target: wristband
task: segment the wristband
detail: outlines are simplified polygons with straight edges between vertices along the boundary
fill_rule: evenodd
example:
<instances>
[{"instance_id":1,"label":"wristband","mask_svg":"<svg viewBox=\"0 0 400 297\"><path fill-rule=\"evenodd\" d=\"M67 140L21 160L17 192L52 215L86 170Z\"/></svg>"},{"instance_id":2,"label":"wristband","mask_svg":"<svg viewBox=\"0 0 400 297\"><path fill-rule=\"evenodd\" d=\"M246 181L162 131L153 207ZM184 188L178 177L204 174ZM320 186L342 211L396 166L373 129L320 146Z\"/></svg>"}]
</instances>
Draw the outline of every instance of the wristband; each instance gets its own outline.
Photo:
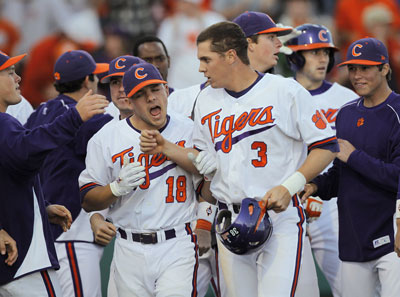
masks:
<instances>
[{"instance_id":1,"label":"wristband","mask_svg":"<svg viewBox=\"0 0 400 297\"><path fill-rule=\"evenodd\" d=\"M203 220L207 221L212 224L214 221L215 215L217 211L217 206L215 205L213 205L205 201L199 203L198 208L197 214L198 220Z\"/></svg>"},{"instance_id":2,"label":"wristband","mask_svg":"<svg viewBox=\"0 0 400 297\"><path fill-rule=\"evenodd\" d=\"M212 224L211 223L207 221L202 219L199 219L197 220L196 229L201 229L209 231L211 231L212 227Z\"/></svg>"},{"instance_id":3,"label":"wristband","mask_svg":"<svg viewBox=\"0 0 400 297\"><path fill-rule=\"evenodd\" d=\"M397 199L396 208L396 218L399 219L400 219L400 199Z\"/></svg>"},{"instance_id":4,"label":"wristband","mask_svg":"<svg viewBox=\"0 0 400 297\"><path fill-rule=\"evenodd\" d=\"M297 171L294 173L281 184L283 186L289 191L290 195L291 196L292 196L298 192L303 189L306 183L306 180L303 174L298 171Z\"/></svg>"}]
</instances>

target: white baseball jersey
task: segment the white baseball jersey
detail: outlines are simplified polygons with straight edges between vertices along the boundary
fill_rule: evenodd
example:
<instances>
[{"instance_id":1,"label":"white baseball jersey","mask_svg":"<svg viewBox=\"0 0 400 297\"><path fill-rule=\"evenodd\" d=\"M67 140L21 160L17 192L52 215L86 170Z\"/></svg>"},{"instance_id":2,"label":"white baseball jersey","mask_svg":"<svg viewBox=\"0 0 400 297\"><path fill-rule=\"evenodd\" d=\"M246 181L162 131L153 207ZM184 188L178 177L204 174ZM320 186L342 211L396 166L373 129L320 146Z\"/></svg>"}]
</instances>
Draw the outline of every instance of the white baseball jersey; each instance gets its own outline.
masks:
<instances>
[{"instance_id":1,"label":"white baseball jersey","mask_svg":"<svg viewBox=\"0 0 400 297\"><path fill-rule=\"evenodd\" d=\"M228 204L241 202L244 197L262 198L269 189L280 184L301 166L302 160L302 154L304 143L310 148L317 146L322 143L327 143L335 139L334 133L318 110L314 100L306 90L293 80L274 75L265 74L263 78L245 94L238 98L231 97L224 89L205 88L199 96L195 110L195 126L193 140L195 146L201 150L211 150L216 152L218 164L218 169L211 182L211 191L217 199Z\"/></svg>"},{"instance_id":2,"label":"white baseball jersey","mask_svg":"<svg viewBox=\"0 0 400 297\"><path fill-rule=\"evenodd\" d=\"M6 112L16 118L23 125L24 125L31 114L34 110L30 103L21 95L21 102L15 105L11 105L7 108Z\"/></svg>"},{"instance_id":3,"label":"white baseball jersey","mask_svg":"<svg viewBox=\"0 0 400 297\"><path fill-rule=\"evenodd\" d=\"M197 84L183 89L176 90L168 96L168 110L178 113L185 116L190 117L194 106L194 103L199 94L201 90L201 84Z\"/></svg>"},{"instance_id":4,"label":"white baseball jersey","mask_svg":"<svg viewBox=\"0 0 400 297\"><path fill-rule=\"evenodd\" d=\"M115 226L128 230L145 232L164 229L193 221L196 216L195 211L196 207L194 191L192 184L192 175L187 172L162 155L148 155L140 152L139 141L140 131L131 126L129 119L104 126L89 142L86 163L86 168L81 174L79 180L81 190L93 187L98 185L103 186L112 182L118 178L125 153L132 160L140 162L146 169L146 182L129 194L121 197L111 206L108 215ZM169 120L166 126L160 131L164 138L170 141L186 147L192 147L192 134L193 124L191 120L180 116L172 117L168 116ZM146 189L151 189L150 193Z\"/></svg>"}]
</instances>

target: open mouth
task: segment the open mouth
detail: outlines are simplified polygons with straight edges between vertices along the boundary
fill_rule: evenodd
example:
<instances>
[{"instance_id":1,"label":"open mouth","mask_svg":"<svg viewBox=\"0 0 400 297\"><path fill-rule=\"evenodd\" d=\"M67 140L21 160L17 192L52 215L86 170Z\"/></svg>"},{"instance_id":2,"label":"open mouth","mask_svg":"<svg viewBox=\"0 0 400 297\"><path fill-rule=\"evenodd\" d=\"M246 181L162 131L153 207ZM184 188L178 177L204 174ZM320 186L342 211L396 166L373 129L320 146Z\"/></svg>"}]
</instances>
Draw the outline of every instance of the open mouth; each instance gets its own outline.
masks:
<instances>
[{"instance_id":1,"label":"open mouth","mask_svg":"<svg viewBox=\"0 0 400 297\"><path fill-rule=\"evenodd\" d=\"M161 108L159 106L155 106L151 108L150 109L150 114L153 116L157 116L161 114Z\"/></svg>"}]
</instances>

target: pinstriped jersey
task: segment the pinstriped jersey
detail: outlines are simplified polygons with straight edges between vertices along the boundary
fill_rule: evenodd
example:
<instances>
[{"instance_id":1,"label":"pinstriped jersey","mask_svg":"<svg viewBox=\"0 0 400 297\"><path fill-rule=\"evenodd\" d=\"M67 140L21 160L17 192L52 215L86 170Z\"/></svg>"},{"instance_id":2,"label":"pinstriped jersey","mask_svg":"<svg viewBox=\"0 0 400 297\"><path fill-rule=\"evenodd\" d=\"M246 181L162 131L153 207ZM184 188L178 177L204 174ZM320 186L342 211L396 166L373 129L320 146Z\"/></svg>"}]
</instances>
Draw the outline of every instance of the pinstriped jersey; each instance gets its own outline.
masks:
<instances>
[{"instance_id":1,"label":"pinstriped jersey","mask_svg":"<svg viewBox=\"0 0 400 297\"><path fill-rule=\"evenodd\" d=\"M211 191L218 200L228 203L240 203L243 198L247 197L262 198L267 191L281 183L300 167L304 159L303 152L304 142L311 149L330 142L335 143L336 139L332 130L319 110L313 98L303 87L293 80L274 75L266 74L249 90L238 98L232 96L224 89L205 88L199 96L195 109L195 125L193 139L194 144L198 149L211 151L216 154L218 169L211 182Z\"/></svg>"},{"instance_id":2,"label":"pinstriped jersey","mask_svg":"<svg viewBox=\"0 0 400 297\"><path fill-rule=\"evenodd\" d=\"M145 182L134 191L127 195L121 197L109 208L108 217L116 226L125 229L145 232L165 229L195 220L195 210L196 206L192 175L181 168L161 154L153 155L147 155L140 151L139 142L140 131L133 127L128 117L128 119L106 125L89 141L86 162L86 168L81 174L79 180L82 196L94 187L107 185L118 178L124 156L127 155L131 161L139 161L146 169ZM181 146L192 147L192 138L193 122L189 119L175 114L173 118L169 116L166 126L159 131L164 138Z\"/></svg>"}]
</instances>

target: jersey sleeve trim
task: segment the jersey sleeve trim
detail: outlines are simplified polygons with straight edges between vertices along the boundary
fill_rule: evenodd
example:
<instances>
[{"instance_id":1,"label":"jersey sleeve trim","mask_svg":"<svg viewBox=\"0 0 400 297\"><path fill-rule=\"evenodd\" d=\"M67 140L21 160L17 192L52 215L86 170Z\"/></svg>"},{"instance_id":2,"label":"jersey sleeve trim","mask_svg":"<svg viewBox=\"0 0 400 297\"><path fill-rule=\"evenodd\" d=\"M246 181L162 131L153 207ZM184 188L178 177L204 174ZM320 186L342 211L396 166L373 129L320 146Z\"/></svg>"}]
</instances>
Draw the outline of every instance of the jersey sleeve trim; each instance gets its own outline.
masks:
<instances>
[{"instance_id":1,"label":"jersey sleeve trim","mask_svg":"<svg viewBox=\"0 0 400 297\"><path fill-rule=\"evenodd\" d=\"M100 186L99 184L92 182L90 183L88 183L80 187L80 196L82 201L83 199L87 193L88 192L94 188Z\"/></svg>"},{"instance_id":2,"label":"jersey sleeve trim","mask_svg":"<svg viewBox=\"0 0 400 297\"><path fill-rule=\"evenodd\" d=\"M337 140L336 136L332 136L334 137L327 138L313 143L308 146L308 150L309 152L314 149L317 148L325 149L329 150L333 152L339 152L339 149Z\"/></svg>"}]
</instances>

